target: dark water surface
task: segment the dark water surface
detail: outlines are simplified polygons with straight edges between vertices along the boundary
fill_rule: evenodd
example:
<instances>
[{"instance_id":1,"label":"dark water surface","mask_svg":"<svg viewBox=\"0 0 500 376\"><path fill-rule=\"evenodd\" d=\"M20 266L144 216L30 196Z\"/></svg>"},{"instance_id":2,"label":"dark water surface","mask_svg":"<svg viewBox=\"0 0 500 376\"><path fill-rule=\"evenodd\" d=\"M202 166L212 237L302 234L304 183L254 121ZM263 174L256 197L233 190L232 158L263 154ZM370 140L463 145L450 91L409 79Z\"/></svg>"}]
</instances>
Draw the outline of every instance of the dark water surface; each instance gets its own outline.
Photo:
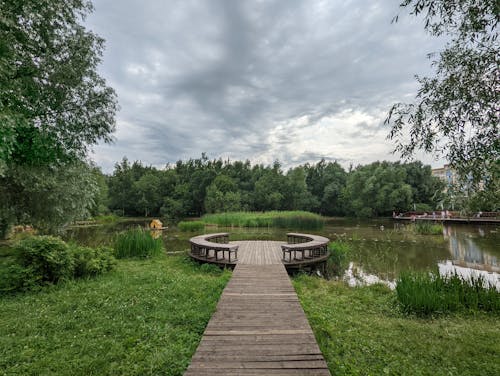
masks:
<instances>
[{"instance_id":1,"label":"dark water surface","mask_svg":"<svg viewBox=\"0 0 500 376\"><path fill-rule=\"evenodd\" d=\"M442 274L455 272L466 277L472 274L481 275L500 289L500 225L477 225L455 224L445 225L443 235L416 235L410 225L396 222L391 219L363 220L343 219L333 219L328 221L323 230L316 233L326 236L333 240L341 239L351 244L350 264L345 276L348 283L352 285L367 283L382 282L391 286L402 270L439 270ZM136 226L146 226L150 220L135 220L106 225L70 228L66 234L66 239L88 245L111 244L115 234L124 229ZM204 232L229 232L232 240L252 239L257 240L286 240L286 230L271 228L228 228L207 226ZM161 233L167 252L185 252L189 247L188 239L197 234L168 229Z\"/></svg>"}]
</instances>

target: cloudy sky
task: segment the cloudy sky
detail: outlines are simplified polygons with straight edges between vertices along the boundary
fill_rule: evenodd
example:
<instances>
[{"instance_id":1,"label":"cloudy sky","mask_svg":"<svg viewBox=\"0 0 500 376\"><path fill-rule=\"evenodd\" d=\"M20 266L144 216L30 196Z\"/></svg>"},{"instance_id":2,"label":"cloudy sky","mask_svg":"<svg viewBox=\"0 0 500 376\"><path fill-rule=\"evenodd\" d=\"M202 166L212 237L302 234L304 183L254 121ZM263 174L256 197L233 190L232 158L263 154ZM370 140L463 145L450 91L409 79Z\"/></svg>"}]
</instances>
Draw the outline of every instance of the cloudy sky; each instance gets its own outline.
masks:
<instances>
[{"instance_id":1,"label":"cloudy sky","mask_svg":"<svg viewBox=\"0 0 500 376\"><path fill-rule=\"evenodd\" d=\"M397 160L399 156L390 154L394 146L386 138L389 129L382 124L392 103L412 100L418 88L413 75L432 73L427 53L440 50L442 43L424 32L422 21L405 15L397 0L274 0L168 0L94 0L95 11L86 21L86 26L107 40L100 72L117 92L120 106L114 144L95 146L93 158L108 173L123 156L159 167L178 160L199 157L203 151L211 158L249 159L253 162L268 164L277 159L286 167L322 159L336 160L344 166L368 163L377 160ZM443 163L421 155L418 158L436 167ZM391 24L391 19L400 12L399 23Z\"/></svg>"}]
</instances>

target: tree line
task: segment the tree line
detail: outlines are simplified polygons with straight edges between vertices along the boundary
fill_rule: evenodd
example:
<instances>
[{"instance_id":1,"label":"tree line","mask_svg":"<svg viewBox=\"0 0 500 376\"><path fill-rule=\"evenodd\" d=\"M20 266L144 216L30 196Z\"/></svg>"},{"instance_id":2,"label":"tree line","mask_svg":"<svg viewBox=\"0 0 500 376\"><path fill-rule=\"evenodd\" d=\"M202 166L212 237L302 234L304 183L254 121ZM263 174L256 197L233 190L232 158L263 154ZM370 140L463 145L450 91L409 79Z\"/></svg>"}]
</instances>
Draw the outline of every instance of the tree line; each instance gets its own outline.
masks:
<instances>
[{"instance_id":1,"label":"tree line","mask_svg":"<svg viewBox=\"0 0 500 376\"><path fill-rule=\"evenodd\" d=\"M159 216L173 220L185 217L196 217L204 214L230 211L305 210L329 216L351 216L366 217L391 215L393 211L403 211L416 209L431 210L442 203L444 183L431 174L431 168L418 161L410 163L390 162L376 162L346 170L336 162L320 161L314 164L304 164L285 171L277 160L273 165L252 164L248 161L225 161L221 159L210 160L203 154L201 158L179 161L162 169L144 165L138 161L131 163L126 158L116 164L112 175L101 177L107 184L101 188L101 201L96 207L119 215L132 216Z\"/></svg>"}]
</instances>

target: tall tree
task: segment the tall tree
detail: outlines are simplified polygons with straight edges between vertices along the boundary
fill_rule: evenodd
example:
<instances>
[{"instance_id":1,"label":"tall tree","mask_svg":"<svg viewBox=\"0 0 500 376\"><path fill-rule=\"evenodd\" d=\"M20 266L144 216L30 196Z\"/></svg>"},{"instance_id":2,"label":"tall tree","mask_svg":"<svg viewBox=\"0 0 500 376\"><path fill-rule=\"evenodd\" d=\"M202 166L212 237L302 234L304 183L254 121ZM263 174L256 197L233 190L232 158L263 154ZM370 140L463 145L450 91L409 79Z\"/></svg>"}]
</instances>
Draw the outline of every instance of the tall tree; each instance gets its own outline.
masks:
<instances>
[{"instance_id":1,"label":"tall tree","mask_svg":"<svg viewBox=\"0 0 500 376\"><path fill-rule=\"evenodd\" d=\"M15 175L21 170L38 176L37 170L54 171L63 176L65 171L87 155L88 147L100 140L108 141L115 125L114 120L117 105L115 93L96 72L103 51L103 40L83 27L82 23L85 17L93 8L89 0L0 0L0 124L0 186L7 191L28 192L31 187L19 187L20 182L29 184L29 179L17 180ZM11 221L25 213L24 198L17 199L0 197L0 214L3 222ZM63 213L65 200L54 200L54 205Z\"/></svg>"},{"instance_id":2,"label":"tall tree","mask_svg":"<svg viewBox=\"0 0 500 376\"><path fill-rule=\"evenodd\" d=\"M494 174L500 155L500 139L498 128L500 120L498 111L500 79L498 68L500 64L500 46L498 39L498 24L500 17L500 4L498 0L404 0L399 6L410 9L411 15L423 15L425 22L425 28L432 36L445 36L450 39L444 50L439 53L433 64L436 69L434 77L417 77L420 87L414 103L408 104L399 103L394 105L390 111L386 120L392 127L389 138L396 140L396 149L405 157L412 156L417 149L444 155L463 178L476 183L486 179L499 179Z\"/></svg>"},{"instance_id":3,"label":"tall tree","mask_svg":"<svg viewBox=\"0 0 500 376\"><path fill-rule=\"evenodd\" d=\"M371 164L363 166L359 166L349 174L343 195L345 207L348 215L360 217L370 217L390 214L394 211L408 210L412 202L412 187L405 182L407 176L405 168L398 163L385 162L375 162Z\"/></svg>"}]
</instances>

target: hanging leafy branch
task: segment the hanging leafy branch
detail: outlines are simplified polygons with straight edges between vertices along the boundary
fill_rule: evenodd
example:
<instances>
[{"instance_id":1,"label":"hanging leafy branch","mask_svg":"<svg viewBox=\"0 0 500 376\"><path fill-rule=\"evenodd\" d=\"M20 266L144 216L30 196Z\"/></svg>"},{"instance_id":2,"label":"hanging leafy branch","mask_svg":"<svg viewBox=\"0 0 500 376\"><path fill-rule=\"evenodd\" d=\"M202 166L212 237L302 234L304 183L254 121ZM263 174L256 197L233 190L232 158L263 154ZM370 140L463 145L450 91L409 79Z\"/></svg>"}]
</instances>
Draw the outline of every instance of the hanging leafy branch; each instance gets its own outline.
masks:
<instances>
[{"instance_id":1,"label":"hanging leafy branch","mask_svg":"<svg viewBox=\"0 0 500 376\"><path fill-rule=\"evenodd\" d=\"M493 0L406 0L399 5L405 8L410 8L410 14L417 16L423 15L425 22L425 29L433 36L446 36L450 38L444 50L437 54L432 64L435 69L435 77L417 77L420 87L413 103L395 103L390 110L386 122L392 126L388 137L396 142L395 151L405 158L412 157L417 149L446 157L452 166L459 172L463 179L476 184L485 180L498 179L494 172L499 161L500 151L500 137L498 131L500 94L500 49L498 43L498 24L500 16L500 2Z\"/></svg>"}]
</instances>

